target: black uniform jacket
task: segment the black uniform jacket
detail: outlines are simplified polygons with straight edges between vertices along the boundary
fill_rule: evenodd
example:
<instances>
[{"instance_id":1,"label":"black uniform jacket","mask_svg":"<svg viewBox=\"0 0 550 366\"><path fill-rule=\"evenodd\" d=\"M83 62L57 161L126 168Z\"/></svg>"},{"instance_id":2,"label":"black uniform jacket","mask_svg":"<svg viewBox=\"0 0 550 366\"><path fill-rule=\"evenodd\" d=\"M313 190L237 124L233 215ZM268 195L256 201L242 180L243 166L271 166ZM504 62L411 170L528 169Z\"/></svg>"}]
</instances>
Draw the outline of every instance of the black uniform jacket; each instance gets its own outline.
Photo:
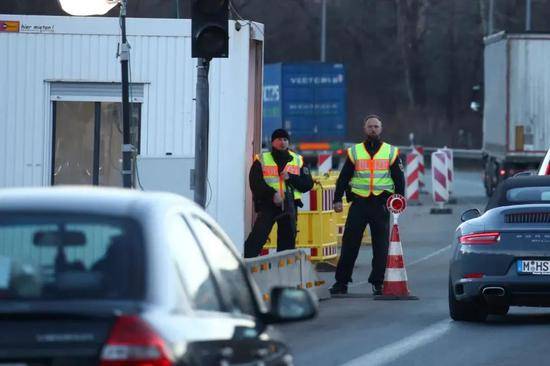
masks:
<instances>
[{"instance_id":1,"label":"black uniform jacket","mask_svg":"<svg viewBox=\"0 0 550 366\"><path fill-rule=\"evenodd\" d=\"M350 183L355 171L355 166L348 156L348 157L337 180L334 198L333 202L341 202L345 191L348 201L352 201L355 199L369 199L372 197L365 198L355 195L351 192ZM399 156L390 167L390 174L395 186L395 193L403 195L405 194L405 179L403 169L403 165ZM382 141L379 140L375 141L365 141L364 144L368 153L372 156L374 156L382 145ZM385 203L390 194L391 193L385 191L378 196L375 196L377 201Z\"/></svg>"},{"instance_id":2,"label":"black uniform jacket","mask_svg":"<svg viewBox=\"0 0 550 366\"><path fill-rule=\"evenodd\" d=\"M273 197L276 191L265 182L263 175L261 164L257 159L251 167L249 175L249 182L253 197L256 213L266 208L272 208L276 207L273 201ZM300 171L300 175L289 174L289 178L287 182L294 190L304 193L312 189L313 185L313 181L308 168L304 166ZM276 163L277 163L279 173L281 173L285 167L287 163L291 161L292 157L288 151L282 151L272 150L272 154ZM299 199L295 201L297 206L302 207L302 203Z\"/></svg>"}]
</instances>

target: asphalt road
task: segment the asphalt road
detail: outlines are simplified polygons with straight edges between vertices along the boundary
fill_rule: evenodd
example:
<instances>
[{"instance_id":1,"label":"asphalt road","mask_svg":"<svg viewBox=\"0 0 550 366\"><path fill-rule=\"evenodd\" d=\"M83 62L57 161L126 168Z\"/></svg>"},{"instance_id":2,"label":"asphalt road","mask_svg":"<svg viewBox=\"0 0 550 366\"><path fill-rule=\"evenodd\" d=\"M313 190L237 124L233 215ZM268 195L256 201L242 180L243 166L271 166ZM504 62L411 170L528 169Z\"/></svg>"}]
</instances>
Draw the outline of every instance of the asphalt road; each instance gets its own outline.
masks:
<instances>
[{"instance_id":1,"label":"asphalt road","mask_svg":"<svg viewBox=\"0 0 550 366\"><path fill-rule=\"evenodd\" d=\"M457 202L451 215L430 215L429 210L432 206L429 194L422 196L423 205L409 208L400 219L400 231L411 294L419 297L418 301L376 301L372 299L370 286L367 281L370 268L371 248L367 246L362 248L355 270L350 292L364 297L329 299L321 302L319 317L312 321L279 327L293 351L296 365L499 365L546 364L545 357L550 337L550 309L512 307L507 317L490 316L486 323L453 322L448 315L447 286L451 239L462 212L469 208L483 208L486 202L479 172L457 172L454 189ZM332 284L333 274L323 272L322 276Z\"/></svg>"}]
</instances>

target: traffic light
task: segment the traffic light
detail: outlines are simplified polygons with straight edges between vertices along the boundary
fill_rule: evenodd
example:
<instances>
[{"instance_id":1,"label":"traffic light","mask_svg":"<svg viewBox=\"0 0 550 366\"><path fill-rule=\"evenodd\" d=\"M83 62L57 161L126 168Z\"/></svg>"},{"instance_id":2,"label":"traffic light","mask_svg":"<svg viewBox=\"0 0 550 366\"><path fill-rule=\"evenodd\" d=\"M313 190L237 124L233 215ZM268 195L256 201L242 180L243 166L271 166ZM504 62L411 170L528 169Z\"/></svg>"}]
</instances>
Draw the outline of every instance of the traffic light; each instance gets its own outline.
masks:
<instances>
[{"instance_id":1,"label":"traffic light","mask_svg":"<svg viewBox=\"0 0 550 366\"><path fill-rule=\"evenodd\" d=\"M228 22L229 0L192 0L192 57L209 59L214 58L224 58L228 57Z\"/></svg>"}]
</instances>

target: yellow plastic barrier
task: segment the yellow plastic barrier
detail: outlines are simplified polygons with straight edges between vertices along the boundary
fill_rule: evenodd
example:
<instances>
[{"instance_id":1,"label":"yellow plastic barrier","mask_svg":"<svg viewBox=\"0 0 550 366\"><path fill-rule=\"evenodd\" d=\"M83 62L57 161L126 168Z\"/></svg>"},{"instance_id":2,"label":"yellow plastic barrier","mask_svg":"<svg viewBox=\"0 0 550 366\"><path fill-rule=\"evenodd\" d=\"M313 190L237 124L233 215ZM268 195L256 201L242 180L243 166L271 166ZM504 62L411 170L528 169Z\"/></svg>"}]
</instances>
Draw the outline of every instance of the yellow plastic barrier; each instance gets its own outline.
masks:
<instances>
[{"instance_id":1,"label":"yellow plastic barrier","mask_svg":"<svg viewBox=\"0 0 550 366\"><path fill-rule=\"evenodd\" d=\"M335 184L324 184L319 181L315 181L315 184L313 188L308 194L309 198L308 201L310 204L306 205L305 211L333 211L333 202L335 190Z\"/></svg>"},{"instance_id":2,"label":"yellow plastic barrier","mask_svg":"<svg viewBox=\"0 0 550 366\"><path fill-rule=\"evenodd\" d=\"M333 211L303 211L298 213L298 219L296 245L297 248L307 248L312 261L316 262L329 260L337 258L338 253L337 248L337 235L335 215ZM277 239L277 224L275 224L269 236L268 242L264 248L268 249L270 253L276 249Z\"/></svg>"},{"instance_id":3,"label":"yellow plastic barrier","mask_svg":"<svg viewBox=\"0 0 550 366\"><path fill-rule=\"evenodd\" d=\"M298 211L296 248L308 248L312 261L317 262L333 262L338 256L338 246L341 245L344 228L350 205L344 198L344 208L343 212L339 213L334 212L333 207L335 184L337 177L337 173L313 178L316 183L309 195L309 211ZM277 244L277 225L275 224L270 234L264 250L264 254L275 252ZM371 243L370 231L365 229L362 244L367 245Z\"/></svg>"},{"instance_id":4,"label":"yellow plastic barrier","mask_svg":"<svg viewBox=\"0 0 550 366\"><path fill-rule=\"evenodd\" d=\"M326 261L336 259L338 255L337 242L336 220L334 211L307 211L299 213L298 228L297 246L301 248L308 248L311 256L311 260L315 262Z\"/></svg>"}]
</instances>

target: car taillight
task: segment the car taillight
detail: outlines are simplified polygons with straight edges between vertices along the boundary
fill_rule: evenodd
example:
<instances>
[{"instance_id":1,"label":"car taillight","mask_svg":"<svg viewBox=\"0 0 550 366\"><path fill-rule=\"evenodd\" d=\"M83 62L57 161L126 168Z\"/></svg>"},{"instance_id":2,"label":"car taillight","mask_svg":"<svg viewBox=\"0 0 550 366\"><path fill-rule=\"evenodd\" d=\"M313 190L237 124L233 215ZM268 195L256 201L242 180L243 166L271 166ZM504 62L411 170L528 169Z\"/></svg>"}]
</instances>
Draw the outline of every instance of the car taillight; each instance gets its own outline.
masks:
<instances>
[{"instance_id":1,"label":"car taillight","mask_svg":"<svg viewBox=\"0 0 550 366\"><path fill-rule=\"evenodd\" d=\"M100 366L168 366L172 365L166 345L163 339L154 332L143 320L136 316L122 316L117 319L111 331L110 335L102 350L101 355Z\"/></svg>"},{"instance_id":2,"label":"car taillight","mask_svg":"<svg viewBox=\"0 0 550 366\"><path fill-rule=\"evenodd\" d=\"M504 169L500 169L499 172L500 176L505 176L506 174L506 170Z\"/></svg>"},{"instance_id":3,"label":"car taillight","mask_svg":"<svg viewBox=\"0 0 550 366\"><path fill-rule=\"evenodd\" d=\"M550 162L547 166L546 170L545 175L550 175Z\"/></svg>"},{"instance_id":4,"label":"car taillight","mask_svg":"<svg viewBox=\"0 0 550 366\"><path fill-rule=\"evenodd\" d=\"M495 244L500 241L500 232L485 232L483 233L479 233L463 235L459 239L460 244L467 245L476 245Z\"/></svg>"}]
</instances>

